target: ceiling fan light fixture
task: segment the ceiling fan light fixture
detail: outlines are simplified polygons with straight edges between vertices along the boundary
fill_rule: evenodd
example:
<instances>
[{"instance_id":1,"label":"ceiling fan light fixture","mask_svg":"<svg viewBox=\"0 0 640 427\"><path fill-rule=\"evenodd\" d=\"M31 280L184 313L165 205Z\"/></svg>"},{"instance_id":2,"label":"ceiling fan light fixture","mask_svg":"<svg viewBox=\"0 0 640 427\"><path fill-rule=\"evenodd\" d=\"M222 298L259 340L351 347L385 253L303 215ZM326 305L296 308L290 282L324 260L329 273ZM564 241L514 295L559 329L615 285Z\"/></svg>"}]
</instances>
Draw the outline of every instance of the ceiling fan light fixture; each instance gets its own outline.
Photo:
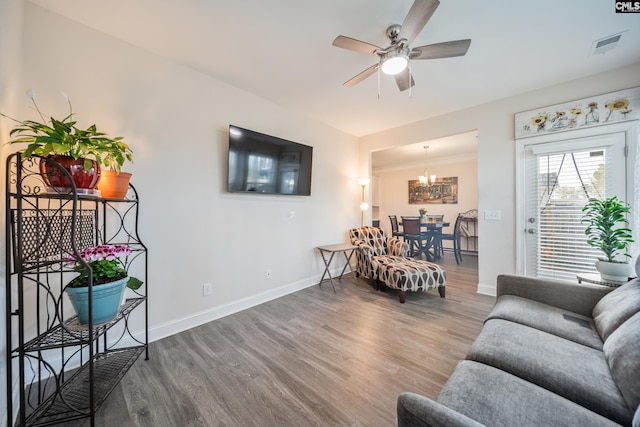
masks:
<instances>
[{"instance_id":1,"label":"ceiling fan light fixture","mask_svg":"<svg viewBox=\"0 0 640 427\"><path fill-rule=\"evenodd\" d=\"M395 75L405 70L408 65L408 54L403 50L399 51L394 51L388 52L382 57L382 61L381 68L382 72L388 75Z\"/></svg>"}]
</instances>

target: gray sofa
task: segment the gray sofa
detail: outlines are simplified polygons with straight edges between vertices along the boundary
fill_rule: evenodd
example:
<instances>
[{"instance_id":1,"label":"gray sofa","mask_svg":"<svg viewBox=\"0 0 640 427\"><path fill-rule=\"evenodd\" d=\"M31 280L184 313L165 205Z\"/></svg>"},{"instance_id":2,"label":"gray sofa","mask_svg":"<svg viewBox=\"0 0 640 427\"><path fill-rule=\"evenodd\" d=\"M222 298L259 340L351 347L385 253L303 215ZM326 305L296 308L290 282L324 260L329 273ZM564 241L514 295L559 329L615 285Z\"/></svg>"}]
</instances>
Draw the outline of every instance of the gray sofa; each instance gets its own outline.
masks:
<instances>
[{"instance_id":1,"label":"gray sofa","mask_svg":"<svg viewBox=\"0 0 640 427\"><path fill-rule=\"evenodd\" d=\"M398 425L402 427L427 426L599 426L627 426L640 427L640 279L636 279L618 288L545 280L507 275L498 276L496 303L465 360L460 361L435 401L414 393L402 393L397 401Z\"/></svg>"}]
</instances>

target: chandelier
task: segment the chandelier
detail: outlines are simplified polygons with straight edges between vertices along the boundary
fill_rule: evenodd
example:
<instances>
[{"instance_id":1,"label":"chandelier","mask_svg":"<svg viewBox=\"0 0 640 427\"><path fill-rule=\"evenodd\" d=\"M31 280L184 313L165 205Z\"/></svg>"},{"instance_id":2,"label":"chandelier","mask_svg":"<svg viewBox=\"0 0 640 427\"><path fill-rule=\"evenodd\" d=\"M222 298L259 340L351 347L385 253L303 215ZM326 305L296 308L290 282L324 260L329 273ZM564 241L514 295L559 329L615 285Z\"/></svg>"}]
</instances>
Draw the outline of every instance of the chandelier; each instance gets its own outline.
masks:
<instances>
[{"instance_id":1,"label":"chandelier","mask_svg":"<svg viewBox=\"0 0 640 427\"><path fill-rule=\"evenodd\" d=\"M427 166L427 151L429 147L430 146L424 146L425 152L425 167L423 175L419 175L419 181L420 185L428 187L434 184L436 180L436 175L434 174L429 174Z\"/></svg>"}]
</instances>

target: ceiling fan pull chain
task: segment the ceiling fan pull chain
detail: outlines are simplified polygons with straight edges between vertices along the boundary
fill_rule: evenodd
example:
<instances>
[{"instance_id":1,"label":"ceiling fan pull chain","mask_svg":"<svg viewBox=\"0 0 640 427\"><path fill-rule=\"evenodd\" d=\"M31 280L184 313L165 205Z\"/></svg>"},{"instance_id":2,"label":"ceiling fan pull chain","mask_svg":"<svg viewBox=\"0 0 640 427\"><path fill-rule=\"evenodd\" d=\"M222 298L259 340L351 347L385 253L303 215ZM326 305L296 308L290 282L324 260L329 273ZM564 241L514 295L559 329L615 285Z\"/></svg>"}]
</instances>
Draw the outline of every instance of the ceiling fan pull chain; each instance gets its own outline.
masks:
<instances>
[{"instance_id":1,"label":"ceiling fan pull chain","mask_svg":"<svg viewBox=\"0 0 640 427\"><path fill-rule=\"evenodd\" d=\"M412 76L411 63L410 60L408 64L409 74L409 98L412 99L412 89L413 85L411 84L412 82Z\"/></svg>"},{"instance_id":2,"label":"ceiling fan pull chain","mask_svg":"<svg viewBox=\"0 0 640 427\"><path fill-rule=\"evenodd\" d=\"M379 100L380 98L380 77L381 67L379 66L377 71L378 83L378 93L377 95Z\"/></svg>"}]
</instances>

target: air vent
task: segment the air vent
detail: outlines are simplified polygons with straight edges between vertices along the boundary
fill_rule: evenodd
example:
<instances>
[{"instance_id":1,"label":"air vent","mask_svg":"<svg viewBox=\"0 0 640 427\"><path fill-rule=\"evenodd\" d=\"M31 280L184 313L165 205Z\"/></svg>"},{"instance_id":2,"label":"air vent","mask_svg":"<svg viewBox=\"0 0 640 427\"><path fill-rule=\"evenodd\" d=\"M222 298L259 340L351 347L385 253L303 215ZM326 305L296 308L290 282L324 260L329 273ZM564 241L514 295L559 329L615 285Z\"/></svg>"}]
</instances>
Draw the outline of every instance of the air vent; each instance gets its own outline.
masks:
<instances>
[{"instance_id":1,"label":"air vent","mask_svg":"<svg viewBox=\"0 0 640 427\"><path fill-rule=\"evenodd\" d=\"M621 39L623 32L615 35L609 36L602 39L597 40L593 42L591 50L590 55L603 54L617 47Z\"/></svg>"}]
</instances>

